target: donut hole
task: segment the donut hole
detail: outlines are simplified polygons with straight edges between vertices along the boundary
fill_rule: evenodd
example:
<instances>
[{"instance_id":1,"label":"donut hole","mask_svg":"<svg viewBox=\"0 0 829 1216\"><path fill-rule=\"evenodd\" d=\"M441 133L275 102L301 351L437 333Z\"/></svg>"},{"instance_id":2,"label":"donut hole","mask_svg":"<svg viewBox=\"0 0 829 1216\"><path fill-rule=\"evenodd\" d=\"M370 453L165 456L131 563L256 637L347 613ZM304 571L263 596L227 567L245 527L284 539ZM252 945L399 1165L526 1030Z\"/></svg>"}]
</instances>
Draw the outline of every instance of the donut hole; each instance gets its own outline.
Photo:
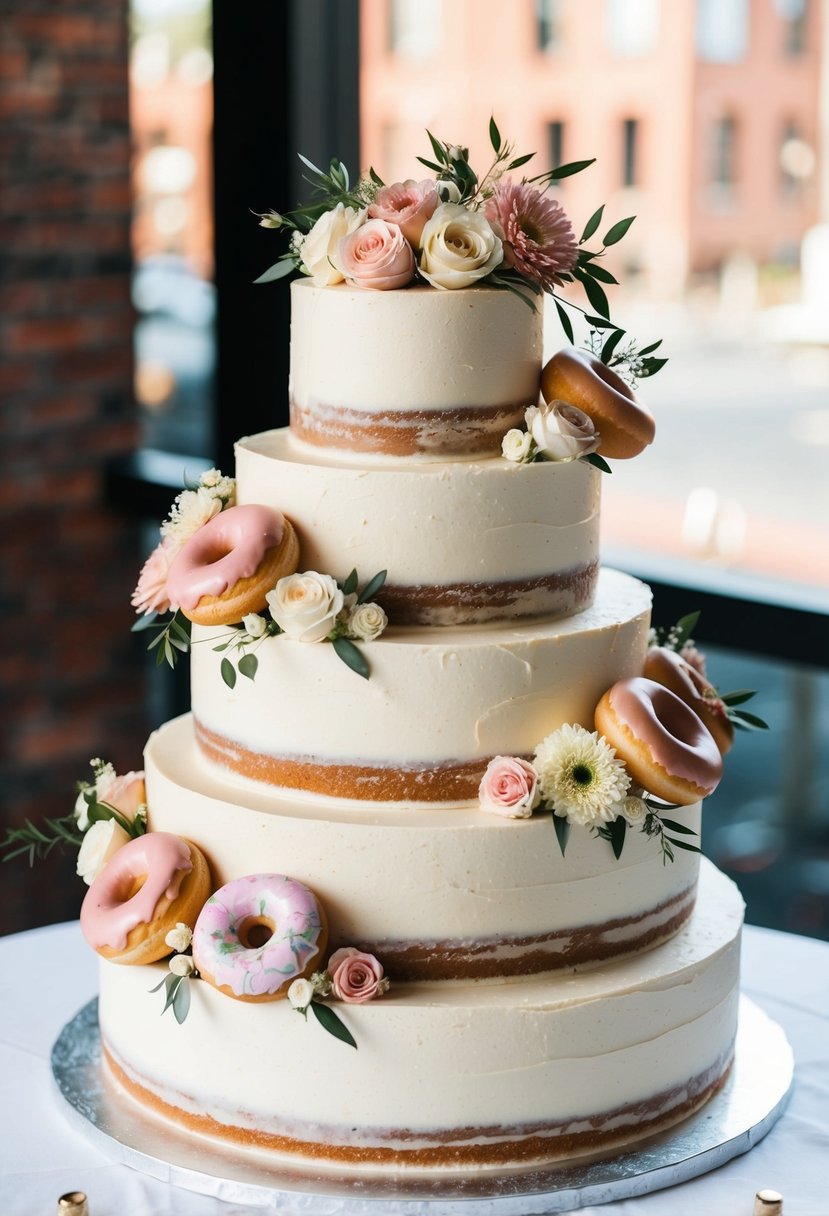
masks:
<instances>
[{"instance_id":1,"label":"donut hole","mask_svg":"<svg viewBox=\"0 0 829 1216\"><path fill-rule=\"evenodd\" d=\"M226 541L221 542L217 539L212 542L204 552L202 558L202 564L208 566L216 564L223 560L233 551L233 545Z\"/></svg>"},{"instance_id":2,"label":"donut hole","mask_svg":"<svg viewBox=\"0 0 829 1216\"><path fill-rule=\"evenodd\" d=\"M129 874L123 874L120 878L114 894L117 902L122 904L130 901L142 888L147 880L147 874L141 874L137 875Z\"/></svg>"},{"instance_id":3,"label":"donut hole","mask_svg":"<svg viewBox=\"0 0 829 1216\"><path fill-rule=\"evenodd\" d=\"M276 929L274 921L264 916L250 916L241 921L237 931L239 942L245 949L256 950L261 948L267 944L273 936Z\"/></svg>"},{"instance_id":4,"label":"donut hole","mask_svg":"<svg viewBox=\"0 0 829 1216\"><path fill-rule=\"evenodd\" d=\"M636 400L635 394L628 384L615 372L600 360L597 359L591 362L592 369L596 376L618 393L631 400Z\"/></svg>"}]
</instances>

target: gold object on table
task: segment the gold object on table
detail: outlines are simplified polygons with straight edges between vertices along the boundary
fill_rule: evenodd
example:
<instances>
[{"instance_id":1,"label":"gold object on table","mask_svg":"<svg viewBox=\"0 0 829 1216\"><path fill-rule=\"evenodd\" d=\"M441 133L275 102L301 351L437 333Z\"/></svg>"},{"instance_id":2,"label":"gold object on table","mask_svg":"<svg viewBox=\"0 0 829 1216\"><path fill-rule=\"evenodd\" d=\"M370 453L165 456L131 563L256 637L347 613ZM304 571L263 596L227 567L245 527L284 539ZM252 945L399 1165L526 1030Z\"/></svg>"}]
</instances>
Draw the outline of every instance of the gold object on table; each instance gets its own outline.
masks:
<instances>
[{"instance_id":1,"label":"gold object on table","mask_svg":"<svg viewBox=\"0 0 829 1216\"><path fill-rule=\"evenodd\" d=\"M762 1189L756 1193L753 1216L782 1216L783 1208L783 1198L781 1194L771 1189Z\"/></svg>"},{"instance_id":2,"label":"gold object on table","mask_svg":"<svg viewBox=\"0 0 829 1216\"><path fill-rule=\"evenodd\" d=\"M89 1216L89 1207L87 1197L85 1193L80 1191L74 1191L63 1195L59 1198L57 1208L58 1216Z\"/></svg>"}]
</instances>

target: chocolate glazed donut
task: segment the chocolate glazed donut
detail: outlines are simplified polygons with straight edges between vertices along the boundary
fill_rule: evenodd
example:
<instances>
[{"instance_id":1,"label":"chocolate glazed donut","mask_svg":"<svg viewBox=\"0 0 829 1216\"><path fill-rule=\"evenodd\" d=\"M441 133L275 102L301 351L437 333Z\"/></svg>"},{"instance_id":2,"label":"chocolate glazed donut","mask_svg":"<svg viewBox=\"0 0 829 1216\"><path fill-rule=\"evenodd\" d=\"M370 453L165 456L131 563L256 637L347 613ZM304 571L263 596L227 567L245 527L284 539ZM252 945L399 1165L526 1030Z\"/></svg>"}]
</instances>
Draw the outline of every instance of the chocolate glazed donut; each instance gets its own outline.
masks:
<instances>
[{"instance_id":1,"label":"chocolate glazed donut","mask_svg":"<svg viewBox=\"0 0 829 1216\"><path fill-rule=\"evenodd\" d=\"M542 369L541 389L545 402L563 401L577 406L591 418L600 437L599 453L606 458L629 458L638 455L655 437L655 422L650 412L621 378L598 358L585 351L567 347L558 352Z\"/></svg>"}]
</instances>

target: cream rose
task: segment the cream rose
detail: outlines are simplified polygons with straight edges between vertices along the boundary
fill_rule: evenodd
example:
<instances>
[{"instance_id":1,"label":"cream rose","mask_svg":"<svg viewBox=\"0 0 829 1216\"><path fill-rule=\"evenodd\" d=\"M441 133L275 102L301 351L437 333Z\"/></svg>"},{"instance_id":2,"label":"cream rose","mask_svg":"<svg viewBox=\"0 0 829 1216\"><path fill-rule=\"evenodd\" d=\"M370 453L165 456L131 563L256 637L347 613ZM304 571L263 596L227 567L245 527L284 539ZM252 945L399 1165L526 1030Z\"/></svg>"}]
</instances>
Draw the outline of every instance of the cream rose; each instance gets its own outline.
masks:
<instances>
[{"instance_id":1,"label":"cream rose","mask_svg":"<svg viewBox=\"0 0 829 1216\"><path fill-rule=\"evenodd\" d=\"M343 608L344 598L334 579L330 576L311 571L287 576L278 581L274 590L267 593L267 601L273 618L286 635L296 640L307 642L322 642L333 628L338 614Z\"/></svg>"},{"instance_id":2,"label":"cream rose","mask_svg":"<svg viewBox=\"0 0 829 1216\"><path fill-rule=\"evenodd\" d=\"M479 787L479 803L482 810L510 818L529 818L539 801L537 775L532 765L520 758L514 757L496 756L489 762Z\"/></svg>"},{"instance_id":3,"label":"cream rose","mask_svg":"<svg viewBox=\"0 0 829 1216\"><path fill-rule=\"evenodd\" d=\"M120 848L130 840L129 834L113 819L94 822L86 832L78 854L76 872L87 885L91 885L106 863Z\"/></svg>"},{"instance_id":4,"label":"cream rose","mask_svg":"<svg viewBox=\"0 0 829 1216\"><path fill-rule=\"evenodd\" d=\"M356 210L338 202L334 208L322 214L301 242L300 255L304 267L317 286L331 286L342 282L344 277L339 268L332 260L341 241L363 223L366 217L365 209Z\"/></svg>"},{"instance_id":5,"label":"cream rose","mask_svg":"<svg viewBox=\"0 0 829 1216\"><path fill-rule=\"evenodd\" d=\"M530 406L525 412L525 420L530 434L538 449L546 459L554 461L569 461L597 450L600 438L590 417L582 410L566 402L556 401L542 407Z\"/></svg>"},{"instance_id":6,"label":"cream rose","mask_svg":"<svg viewBox=\"0 0 829 1216\"><path fill-rule=\"evenodd\" d=\"M505 458L515 463L523 463L531 460L532 444L532 436L527 432L514 428L507 432L502 441L502 453Z\"/></svg>"},{"instance_id":7,"label":"cream rose","mask_svg":"<svg viewBox=\"0 0 829 1216\"><path fill-rule=\"evenodd\" d=\"M422 250L419 269L423 277L437 288L454 289L469 287L492 272L504 260L502 243L483 214L452 203L444 203L437 208L424 227L421 237Z\"/></svg>"},{"instance_id":8,"label":"cream rose","mask_svg":"<svg viewBox=\"0 0 829 1216\"><path fill-rule=\"evenodd\" d=\"M243 617L242 623L247 636L254 639L258 639L264 636L267 628L267 623L264 617L256 613L249 613Z\"/></svg>"},{"instance_id":9,"label":"cream rose","mask_svg":"<svg viewBox=\"0 0 829 1216\"><path fill-rule=\"evenodd\" d=\"M380 219L371 219L340 241L335 257L335 261L349 285L374 290L392 290L406 286L414 276L416 267L412 249L399 227Z\"/></svg>"},{"instance_id":10,"label":"cream rose","mask_svg":"<svg viewBox=\"0 0 829 1216\"><path fill-rule=\"evenodd\" d=\"M436 183L427 179L419 182L409 179L403 182L381 187L368 209L369 216L397 225L408 242L417 247L425 224L441 202Z\"/></svg>"},{"instance_id":11,"label":"cream rose","mask_svg":"<svg viewBox=\"0 0 829 1216\"><path fill-rule=\"evenodd\" d=\"M311 1003L314 995L314 987L309 980L302 978L298 978L292 982L287 991L287 998L292 1007L296 1010L304 1012Z\"/></svg>"},{"instance_id":12,"label":"cream rose","mask_svg":"<svg viewBox=\"0 0 829 1216\"><path fill-rule=\"evenodd\" d=\"M626 796L620 805L620 812L629 825L634 826L640 825L646 817L648 812L648 807L644 800L640 797L633 795Z\"/></svg>"},{"instance_id":13,"label":"cream rose","mask_svg":"<svg viewBox=\"0 0 829 1216\"><path fill-rule=\"evenodd\" d=\"M196 969L192 957L188 955L181 954L177 954L170 958L168 964L170 972L177 976L185 978L194 974Z\"/></svg>"},{"instance_id":14,"label":"cream rose","mask_svg":"<svg viewBox=\"0 0 829 1216\"><path fill-rule=\"evenodd\" d=\"M363 603L355 606L349 615L347 629L349 636L368 642L375 640L382 634L388 623L387 615L380 605L373 603Z\"/></svg>"}]
</instances>

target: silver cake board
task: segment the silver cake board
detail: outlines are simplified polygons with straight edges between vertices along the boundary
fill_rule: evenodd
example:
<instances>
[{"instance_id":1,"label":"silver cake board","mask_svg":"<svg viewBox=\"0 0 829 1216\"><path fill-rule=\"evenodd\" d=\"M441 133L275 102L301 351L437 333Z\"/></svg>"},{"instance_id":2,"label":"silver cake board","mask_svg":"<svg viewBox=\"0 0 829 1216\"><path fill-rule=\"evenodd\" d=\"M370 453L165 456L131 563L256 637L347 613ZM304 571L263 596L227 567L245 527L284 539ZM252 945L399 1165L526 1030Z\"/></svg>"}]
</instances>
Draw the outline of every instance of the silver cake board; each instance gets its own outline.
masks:
<instances>
[{"instance_id":1,"label":"silver cake board","mask_svg":"<svg viewBox=\"0 0 829 1216\"><path fill-rule=\"evenodd\" d=\"M52 1050L52 1073L70 1121L99 1148L118 1162L167 1183L233 1203L277 1210L284 1216L502 1216L544 1216L641 1195L666 1188L711 1171L748 1150L768 1133L786 1106L793 1082L793 1055L783 1030L746 997L742 997L734 1067L722 1090L699 1113L670 1130L608 1160L577 1160L542 1168L468 1173L412 1174L404 1170L393 1178L308 1167L273 1167L259 1154L182 1132L152 1116L105 1081L101 1059L96 1000L89 1002L63 1029Z\"/></svg>"}]
</instances>

